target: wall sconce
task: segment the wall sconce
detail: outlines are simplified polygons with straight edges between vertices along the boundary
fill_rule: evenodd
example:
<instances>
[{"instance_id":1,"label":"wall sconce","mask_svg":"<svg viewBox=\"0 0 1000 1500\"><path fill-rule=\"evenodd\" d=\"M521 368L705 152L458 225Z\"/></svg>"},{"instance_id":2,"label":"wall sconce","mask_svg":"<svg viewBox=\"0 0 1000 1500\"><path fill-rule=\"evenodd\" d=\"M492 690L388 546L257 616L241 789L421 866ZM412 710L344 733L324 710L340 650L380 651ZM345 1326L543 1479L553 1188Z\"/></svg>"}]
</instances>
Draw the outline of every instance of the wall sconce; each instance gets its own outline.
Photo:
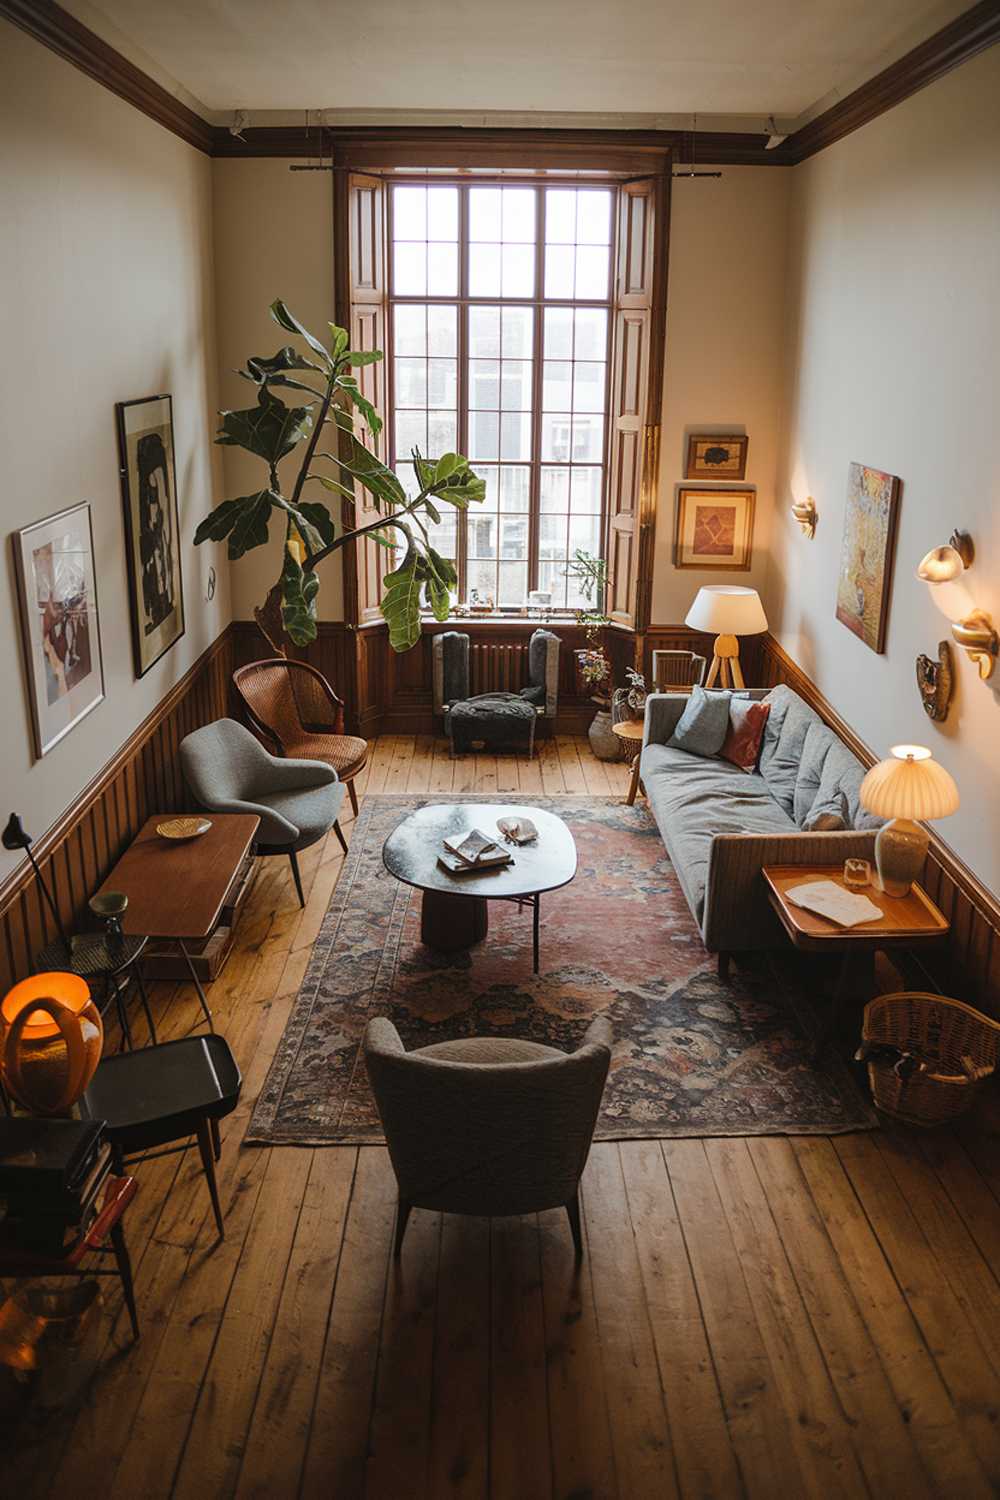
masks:
<instances>
[{"instance_id":1,"label":"wall sconce","mask_svg":"<svg viewBox=\"0 0 1000 1500\"><path fill-rule=\"evenodd\" d=\"M791 512L794 518L798 523L804 535L810 539L814 538L818 518L818 514L815 503L812 497L807 497L805 501L792 503Z\"/></svg>"},{"instance_id":2,"label":"wall sconce","mask_svg":"<svg viewBox=\"0 0 1000 1500\"><path fill-rule=\"evenodd\" d=\"M971 566L976 552L969 533L955 530L946 546L936 547L926 554L917 569L917 577L929 584L932 602L951 623L953 639L976 664L981 680L989 680L995 667L1000 641L991 616L977 607L962 577Z\"/></svg>"},{"instance_id":3,"label":"wall sconce","mask_svg":"<svg viewBox=\"0 0 1000 1500\"><path fill-rule=\"evenodd\" d=\"M923 653L916 658L916 676L923 706L929 718L936 722L944 721L948 713L952 696L954 683L951 648L947 640L939 642L937 662L933 661Z\"/></svg>"}]
</instances>

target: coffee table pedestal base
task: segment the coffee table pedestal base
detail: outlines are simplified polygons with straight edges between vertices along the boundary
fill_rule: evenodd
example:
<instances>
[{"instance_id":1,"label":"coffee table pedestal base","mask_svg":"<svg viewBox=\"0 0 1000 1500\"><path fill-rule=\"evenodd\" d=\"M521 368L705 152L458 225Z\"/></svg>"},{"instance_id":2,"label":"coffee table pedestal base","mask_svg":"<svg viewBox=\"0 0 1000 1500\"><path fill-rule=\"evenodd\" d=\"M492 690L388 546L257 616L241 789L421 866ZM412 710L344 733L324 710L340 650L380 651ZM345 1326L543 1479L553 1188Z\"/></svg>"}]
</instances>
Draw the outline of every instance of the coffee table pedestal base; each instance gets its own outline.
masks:
<instances>
[{"instance_id":1,"label":"coffee table pedestal base","mask_svg":"<svg viewBox=\"0 0 1000 1500\"><path fill-rule=\"evenodd\" d=\"M488 929L488 904L486 898L458 895L427 889L422 896L421 939L427 946L443 952L466 949L485 939Z\"/></svg>"}]
</instances>

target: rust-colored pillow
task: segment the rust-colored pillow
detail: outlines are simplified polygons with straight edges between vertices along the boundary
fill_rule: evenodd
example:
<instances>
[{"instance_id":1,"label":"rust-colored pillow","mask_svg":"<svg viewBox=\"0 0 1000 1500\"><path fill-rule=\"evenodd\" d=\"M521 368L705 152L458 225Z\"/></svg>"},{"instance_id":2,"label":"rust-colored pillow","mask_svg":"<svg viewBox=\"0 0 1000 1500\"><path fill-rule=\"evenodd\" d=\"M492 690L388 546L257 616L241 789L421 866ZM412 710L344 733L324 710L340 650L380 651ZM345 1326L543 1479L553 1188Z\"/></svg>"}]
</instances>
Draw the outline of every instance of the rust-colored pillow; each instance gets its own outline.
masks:
<instances>
[{"instance_id":1,"label":"rust-colored pillow","mask_svg":"<svg viewBox=\"0 0 1000 1500\"><path fill-rule=\"evenodd\" d=\"M719 755L749 773L755 769L770 708L769 703L734 697L730 701L730 716L729 727Z\"/></svg>"}]
</instances>

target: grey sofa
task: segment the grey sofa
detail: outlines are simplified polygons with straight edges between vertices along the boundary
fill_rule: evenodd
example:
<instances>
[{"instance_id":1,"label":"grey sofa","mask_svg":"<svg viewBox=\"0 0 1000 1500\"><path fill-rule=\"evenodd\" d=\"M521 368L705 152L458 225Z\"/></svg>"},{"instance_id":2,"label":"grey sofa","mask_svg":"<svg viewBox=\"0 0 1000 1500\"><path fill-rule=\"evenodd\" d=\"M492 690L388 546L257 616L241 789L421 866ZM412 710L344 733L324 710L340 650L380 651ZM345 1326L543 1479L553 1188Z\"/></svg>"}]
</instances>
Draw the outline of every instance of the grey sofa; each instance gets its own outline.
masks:
<instances>
[{"instance_id":1,"label":"grey sofa","mask_svg":"<svg viewBox=\"0 0 1000 1500\"><path fill-rule=\"evenodd\" d=\"M724 760L693 755L667 744L689 698L683 694L652 694L647 698L640 775L650 807L707 950L719 954L722 971L729 953L778 946L786 941L768 900L760 869L769 864L841 863L847 856L874 858L874 836L881 822L860 808L858 794L865 767L792 689L782 685L770 690L750 690L746 696L770 702L770 711L756 771L749 774ZM847 826L843 831L807 832L802 828L814 808L840 800Z\"/></svg>"}]
</instances>

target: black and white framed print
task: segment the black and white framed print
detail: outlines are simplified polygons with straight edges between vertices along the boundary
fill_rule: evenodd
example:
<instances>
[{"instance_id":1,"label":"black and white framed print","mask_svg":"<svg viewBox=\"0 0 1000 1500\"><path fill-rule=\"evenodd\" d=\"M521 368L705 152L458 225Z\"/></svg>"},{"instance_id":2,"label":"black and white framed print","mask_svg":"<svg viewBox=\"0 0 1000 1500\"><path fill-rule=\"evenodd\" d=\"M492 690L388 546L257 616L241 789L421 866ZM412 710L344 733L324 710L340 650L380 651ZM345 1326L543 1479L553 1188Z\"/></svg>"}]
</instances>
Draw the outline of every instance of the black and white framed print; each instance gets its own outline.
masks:
<instances>
[{"instance_id":1,"label":"black and white framed print","mask_svg":"<svg viewBox=\"0 0 1000 1500\"><path fill-rule=\"evenodd\" d=\"M15 532L13 538L28 689L37 758L45 755L105 698L90 506L82 503Z\"/></svg>"},{"instance_id":2,"label":"black and white framed print","mask_svg":"<svg viewBox=\"0 0 1000 1500\"><path fill-rule=\"evenodd\" d=\"M141 677L185 632L171 398L168 394L117 404L121 478L123 496L135 675Z\"/></svg>"}]
</instances>

